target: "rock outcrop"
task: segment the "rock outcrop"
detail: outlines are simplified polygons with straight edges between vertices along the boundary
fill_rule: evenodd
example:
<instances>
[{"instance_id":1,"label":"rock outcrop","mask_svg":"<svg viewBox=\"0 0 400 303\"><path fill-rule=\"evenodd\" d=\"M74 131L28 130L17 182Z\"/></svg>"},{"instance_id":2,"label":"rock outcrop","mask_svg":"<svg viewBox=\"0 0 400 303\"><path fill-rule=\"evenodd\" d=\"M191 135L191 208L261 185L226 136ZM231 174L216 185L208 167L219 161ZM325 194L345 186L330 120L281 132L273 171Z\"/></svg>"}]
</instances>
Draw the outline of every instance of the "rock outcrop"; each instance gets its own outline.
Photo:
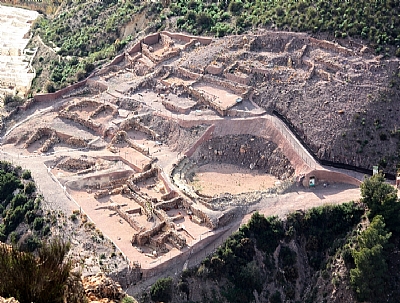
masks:
<instances>
[{"instance_id":1,"label":"rock outcrop","mask_svg":"<svg viewBox=\"0 0 400 303\"><path fill-rule=\"evenodd\" d=\"M117 303L121 301L126 295L123 291L121 287L118 283L107 277L101 272L94 276L84 277L83 282L85 293L90 303L91 302L95 302L110 303L114 302Z\"/></svg>"}]
</instances>

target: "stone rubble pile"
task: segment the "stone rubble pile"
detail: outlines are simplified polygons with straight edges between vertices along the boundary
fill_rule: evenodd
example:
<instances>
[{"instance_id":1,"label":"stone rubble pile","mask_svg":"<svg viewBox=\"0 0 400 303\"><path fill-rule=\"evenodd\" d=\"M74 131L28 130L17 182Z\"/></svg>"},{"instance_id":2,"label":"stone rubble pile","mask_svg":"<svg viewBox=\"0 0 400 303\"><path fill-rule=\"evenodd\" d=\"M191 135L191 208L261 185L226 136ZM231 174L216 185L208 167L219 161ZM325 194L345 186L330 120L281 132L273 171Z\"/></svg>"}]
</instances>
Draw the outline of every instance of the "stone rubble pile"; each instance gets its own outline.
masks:
<instances>
[{"instance_id":1,"label":"stone rubble pile","mask_svg":"<svg viewBox=\"0 0 400 303\"><path fill-rule=\"evenodd\" d=\"M121 287L118 283L107 277L101 272L93 276L83 278L83 283L86 295L90 303L91 302L113 303L112 302L118 303L126 296Z\"/></svg>"}]
</instances>

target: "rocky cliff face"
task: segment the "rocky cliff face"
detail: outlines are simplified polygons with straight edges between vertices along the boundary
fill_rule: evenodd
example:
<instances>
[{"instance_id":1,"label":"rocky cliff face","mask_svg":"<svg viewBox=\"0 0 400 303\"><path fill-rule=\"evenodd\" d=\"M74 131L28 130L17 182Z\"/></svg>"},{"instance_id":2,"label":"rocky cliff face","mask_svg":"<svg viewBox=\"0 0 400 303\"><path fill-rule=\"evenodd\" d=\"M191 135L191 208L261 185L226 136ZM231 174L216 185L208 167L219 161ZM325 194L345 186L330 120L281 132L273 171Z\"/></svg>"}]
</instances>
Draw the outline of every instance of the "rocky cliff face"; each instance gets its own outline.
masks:
<instances>
[{"instance_id":1,"label":"rocky cliff face","mask_svg":"<svg viewBox=\"0 0 400 303\"><path fill-rule=\"evenodd\" d=\"M127 295L123 291L121 287L118 283L107 277L101 272L94 276L84 277L83 280L83 285L86 296L88 298L89 302L116 303L120 302Z\"/></svg>"}]
</instances>

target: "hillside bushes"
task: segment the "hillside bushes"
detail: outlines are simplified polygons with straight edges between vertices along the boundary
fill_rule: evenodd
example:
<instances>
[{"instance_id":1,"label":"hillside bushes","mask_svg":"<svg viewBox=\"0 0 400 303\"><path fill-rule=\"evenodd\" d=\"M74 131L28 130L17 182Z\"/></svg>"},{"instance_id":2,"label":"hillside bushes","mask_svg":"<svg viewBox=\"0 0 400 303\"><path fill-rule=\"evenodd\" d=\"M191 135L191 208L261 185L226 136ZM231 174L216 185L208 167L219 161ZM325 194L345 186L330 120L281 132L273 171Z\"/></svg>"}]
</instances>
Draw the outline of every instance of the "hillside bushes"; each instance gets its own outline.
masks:
<instances>
[{"instance_id":1,"label":"hillside bushes","mask_svg":"<svg viewBox=\"0 0 400 303\"><path fill-rule=\"evenodd\" d=\"M177 24L180 29L196 34L200 34L204 32L209 32L220 36L231 33L239 33L256 26L269 26L296 31L323 32L331 32L337 37L344 38L348 36L355 37L361 37L370 41L375 47L377 52L385 51L384 45L395 45L400 53L400 28L399 5L398 0L380 1L353 1L328 1L324 0L286 1L281 0L273 1L259 1L239 0L219 1L217 5L214 1L191 1L177 0L169 6L172 15L180 17ZM202 19L207 20L206 25L194 22L200 14Z\"/></svg>"},{"instance_id":2,"label":"hillside bushes","mask_svg":"<svg viewBox=\"0 0 400 303\"><path fill-rule=\"evenodd\" d=\"M47 302L64 302L64 288L67 283L71 268L71 262L64 260L69 250L69 244L56 240L48 244L44 244L38 251L37 256L31 253L22 252L12 247L0 244L0 296L5 297L13 297L21 302L49 303Z\"/></svg>"},{"instance_id":3,"label":"hillside bushes","mask_svg":"<svg viewBox=\"0 0 400 303\"><path fill-rule=\"evenodd\" d=\"M39 207L41 201L41 197L37 195L35 183L31 181L31 175L30 171L24 171L19 168L13 167L10 162L0 161L0 241L5 243L8 239L15 244L18 242L21 247L29 251L35 250L39 245L39 241L36 235L45 236L45 229L49 234L49 222L43 218L42 213ZM29 233L23 237L15 231L21 223L25 223L27 228L31 228L34 233Z\"/></svg>"},{"instance_id":4,"label":"hillside bushes","mask_svg":"<svg viewBox=\"0 0 400 303\"><path fill-rule=\"evenodd\" d=\"M281 288L285 291L278 291L270 295L270 302L284 300L294 300L296 292L296 284L299 277L298 258L297 252L293 249L293 245L305 248L307 261L313 271L317 272L325 268L327 256L334 256L344 243L347 233L356 226L364 212L364 208L358 204L352 202L339 205L330 205L311 209L305 213L297 212L290 214L284 222L277 217L265 217L257 212L253 214L248 223L240 227L239 231L230 236L217 250L213 255L205 259L197 270L197 275L219 281L225 279L229 282L220 293L228 302L250 302L254 300L254 290L260 295L265 292L266 285L272 284L271 288ZM304 294L304 299L309 298L310 294ZM260 255L264 255L260 264Z\"/></svg>"}]
</instances>

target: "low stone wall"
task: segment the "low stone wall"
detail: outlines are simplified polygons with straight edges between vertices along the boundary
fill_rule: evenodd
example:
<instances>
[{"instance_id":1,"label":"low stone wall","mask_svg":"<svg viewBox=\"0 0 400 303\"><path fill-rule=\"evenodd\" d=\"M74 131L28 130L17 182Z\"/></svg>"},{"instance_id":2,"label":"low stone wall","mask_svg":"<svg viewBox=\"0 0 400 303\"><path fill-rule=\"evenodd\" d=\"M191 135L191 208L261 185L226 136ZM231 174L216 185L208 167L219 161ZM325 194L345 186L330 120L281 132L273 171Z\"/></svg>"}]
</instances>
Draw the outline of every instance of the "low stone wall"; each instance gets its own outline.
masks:
<instances>
[{"instance_id":1,"label":"low stone wall","mask_svg":"<svg viewBox=\"0 0 400 303\"><path fill-rule=\"evenodd\" d=\"M152 168L144 172L132 176L129 180L131 182L135 184L148 179L158 174L158 168L156 167L152 167Z\"/></svg>"},{"instance_id":2,"label":"low stone wall","mask_svg":"<svg viewBox=\"0 0 400 303\"><path fill-rule=\"evenodd\" d=\"M129 55L133 55L133 54L141 52L141 41L138 42L132 46L128 52Z\"/></svg>"},{"instance_id":3,"label":"low stone wall","mask_svg":"<svg viewBox=\"0 0 400 303\"><path fill-rule=\"evenodd\" d=\"M182 205L183 198L181 197L177 197L172 199L171 200L158 202L155 206L155 208L164 209L164 210L170 208L168 209L173 209L182 208L183 204Z\"/></svg>"},{"instance_id":4,"label":"low stone wall","mask_svg":"<svg viewBox=\"0 0 400 303\"><path fill-rule=\"evenodd\" d=\"M73 90L81 87L85 85L86 85L87 79L84 80L76 83L66 87L54 93L38 94L36 94L33 98L38 102L53 101L57 99L62 97L63 95L67 94Z\"/></svg>"},{"instance_id":5,"label":"low stone wall","mask_svg":"<svg viewBox=\"0 0 400 303\"><path fill-rule=\"evenodd\" d=\"M185 42L189 42L193 39L199 42L203 45L209 45L213 40L212 38L206 37L202 37L194 36L178 33L174 33L167 31L162 31L161 33L170 37L173 39L180 40Z\"/></svg>"},{"instance_id":6,"label":"low stone wall","mask_svg":"<svg viewBox=\"0 0 400 303\"><path fill-rule=\"evenodd\" d=\"M246 92L251 88L237 83L235 83L229 80L224 80L220 78L210 75L204 75L202 79L206 82L207 82L221 86L234 92L242 95L246 93Z\"/></svg>"},{"instance_id":7,"label":"low stone wall","mask_svg":"<svg viewBox=\"0 0 400 303\"><path fill-rule=\"evenodd\" d=\"M144 38L143 38L142 42L150 46L159 42L160 37L160 33L154 33L149 35Z\"/></svg>"},{"instance_id":8,"label":"low stone wall","mask_svg":"<svg viewBox=\"0 0 400 303\"><path fill-rule=\"evenodd\" d=\"M152 237L156 235L163 229L166 224L165 222L161 222L151 229L134 235L131 242L133 244L137 244L140 246L142 246L149 242Z\"/></svg>"},{"instance_id":9,"label":"low stone wall","mask_svg":"<svg viewBox=\"0 0 400 303\"><path fill-rule=\"evenodd\" d=\"M225 73L224 75L226 79L230 80L230 81L239 83L244 85L248 85L249 81L250 83L251 75L244 75L240 76L236 74L230 73Z\"/></svg>"},{"instance_id":10,"label":"low stone wall","mask_svg":"<svg viewBox=\"0 0 400 303\"><path fill-rule=\"evenodd\" d=\"M95 122L95 121L83 119L84 118L79 117L79 115L75 113L71 113L67 111L63 110L59 112L58 116L75 122L84 126L92 130L101 135L103 135L103 131L101 127L101 124Z\"/></svg>"},{"instance_id":11,"label":"low stone wall","mask_svg":"<svg viewBox=\"0 0 400 303\"><path fill-rule=\"evenodd\" d=\"M188 78L192 80L199 80L202 76L202 75L191 71L179 66L176 70L176 72L178 76L182 76Z\"/></svg>"},{"instance_id":12,"label":"low stone wall","mask_svg":"<svg viewBox=\"0 0 400 303\"><path fill-rule=\"evenodd\" d=\"M211 65L207 66L206 71L207 72L214 75L218 75L222 73L224 69L224 68L223 64L218 65L210 64Z\"/></svg>"},{"instance_id":13,"label":"low stone wall","mask_svg":"<svg viewBox=\"0 0 400 303\"><path fill-rule=\"evenodd\" d=\"M326 49L331 51L338 52L344 55L349 56L354 55L354 53L352 50L339 45L325 40L321 40L310 37L309 38L309 43L313 46L320 47L318 48Z\"/></svg>"},{"instance_id":14,"label":"low stone wall","mask_svg":"<svg viewBox=\"0 0 400 303\"><path fill-rule=\"evenodd\" d=\"M69 188L73 190L80 190L88 188L97 189L105 189L109 190L112 189L114 183L114 187L117 184L113 182L119 182L120 184L125 183L121 180L127 179L132 173L132 170L121 170L123 171L118 171L101 174L90 176L83 178L78 181L67 181L66 183Z\"/></svg>"},{"instance_id":15,"label":"low stone wall","mask_svg":"<svg viewBox=\"0 0 400 303\"><path fill-rule=\"evenodd\" d=\"M213 229L216 227L215 225L207 214L206 214L201 210L195 207L195 205L191 204L188 200L184 199L183 198L182 203L183 207L188 210L189 210L196 216L202 220L208 228Z\"/></svg>"},{"instance_id":16,"label":"low stone wall","mask_svg":"<svg viewBox=\"0 0 400 303\"><path fill-rule=\"evenodd\" d=\"M153 139L157 139L159 136L157 133L146 126L137 121L138 118L137 117L133 117L128 119L127 119L123 122L122 122L120 126L120 130L122 130L126 131L134 128L148 135L152 136Z\"/></svg>"},{"instance_id":17,"label":"low stone wall","mask_svg":"<svg viewBox=\"0 0 400 303\"><path fill-rule=\"evenodd\" d=\"M117 66L113 65L109 65L105 66L101 69L97 71L96 70L93 74L93 76L101 77L100 76L113 72L116 72L121 69ZM94 80L89 78L86 80L89 80L97 82L97 81Z\"/></svg>"},{"instance_id":18,"label":"low stone wall","mask_svg":"<svg viewBox=\"0 0 400 303\"><path fill-rule=\"evenodd\" d=\"M96 89L100 90L102 92L106 91L108 87L105 83L88 78L86 83L87 85L88 86L93 88Z\"/></svg>"},{"instance_id":19,"label":"low stone wall","mask_svg":"<svg viewBox=\"0 0 400 303\"><path fill-rule=\"evenodd\" d=\"M207 106L208 106L215 110L218 114L222 116L226 116L226 110L222 109L216 102L217 98L216 96L210 94L203 90L193 88L189 90L189 94L196 98L197 99L202 103Z\"/></svg>"},{"instance_id":20,"label":"low stone wall","mask_svg":"<svg viewBox=\"0 0 400 303\"><path fill-rule=\"evenodd\" d=\"M171 111L183 114L187 114L191 111L191 107L189 108L183 108L171 102L164 100L162 100L162 105L167 109ZM162 79L161 81L163 81Z\"/></svg>"},{"instance_id":21,"label":"low stone wall","mask_svg":"<svg viewBox=\"0 0 400 303\"><path fill-rule=\"evenodd\" d=\"M170 181L162 169L159 169L158 172L158 179L162 181L164 185L164 187L167 193L165 196L167 198L169 194L174 195L178 194L174 191L174 188Z\"/></svg>"},{"instance_id":22,"label":"low stone wall","mask_svg":"<svg viewBox=\"0 0 400 303\"><path fill-rule=\"evenodd\" d=\"M118 109L114 106L112 106L108 104L103 104L96 108L96 110L92 113L90 114L90 118L94 118L95 117L101 113L109 109L112 111L111 115L114 116L118 115Z\"/></svg>"},{"instance_id":23,"label":"low stone wall","mask_svg":"<svg viewBox=\"0 0 400 303\"><path fill-rule=\"evenodd\" d=\"M340 183L349 184L357 186L360 186L362 182L359 180L355 178L345 174L339 172L335 172L326 170L314 170L306 174L303 180L303 186L308 187L309 185L309 181L311 176L315 177L315 179L316 185L326 183Z\"/></svg>"},{"instance_id":24,"label":"low stone wall","mask_svg":"<svg viewBox=\"0 0 400 303\"><path fill-rule=\"evenodd\" d=\"M123 53L121 54L116 56L109 64L110 65L114 65L118 64L124 60L124 55Z\"/></svg>"},{"instance_id":25,"label":"low stone wall","mask_svg":"<svg viewBox=\"0 0 400 303\"><path fill-rule=\"evenodd\" d=\"M131 227L137 231L140 231L141 229L141 228L140 224L133 219L130 215L123 211L118 207L114 206L110 206L110 208L115 208L113 209L117 212L119 216L125 220Z\"/></svg>"}]
</instances>

